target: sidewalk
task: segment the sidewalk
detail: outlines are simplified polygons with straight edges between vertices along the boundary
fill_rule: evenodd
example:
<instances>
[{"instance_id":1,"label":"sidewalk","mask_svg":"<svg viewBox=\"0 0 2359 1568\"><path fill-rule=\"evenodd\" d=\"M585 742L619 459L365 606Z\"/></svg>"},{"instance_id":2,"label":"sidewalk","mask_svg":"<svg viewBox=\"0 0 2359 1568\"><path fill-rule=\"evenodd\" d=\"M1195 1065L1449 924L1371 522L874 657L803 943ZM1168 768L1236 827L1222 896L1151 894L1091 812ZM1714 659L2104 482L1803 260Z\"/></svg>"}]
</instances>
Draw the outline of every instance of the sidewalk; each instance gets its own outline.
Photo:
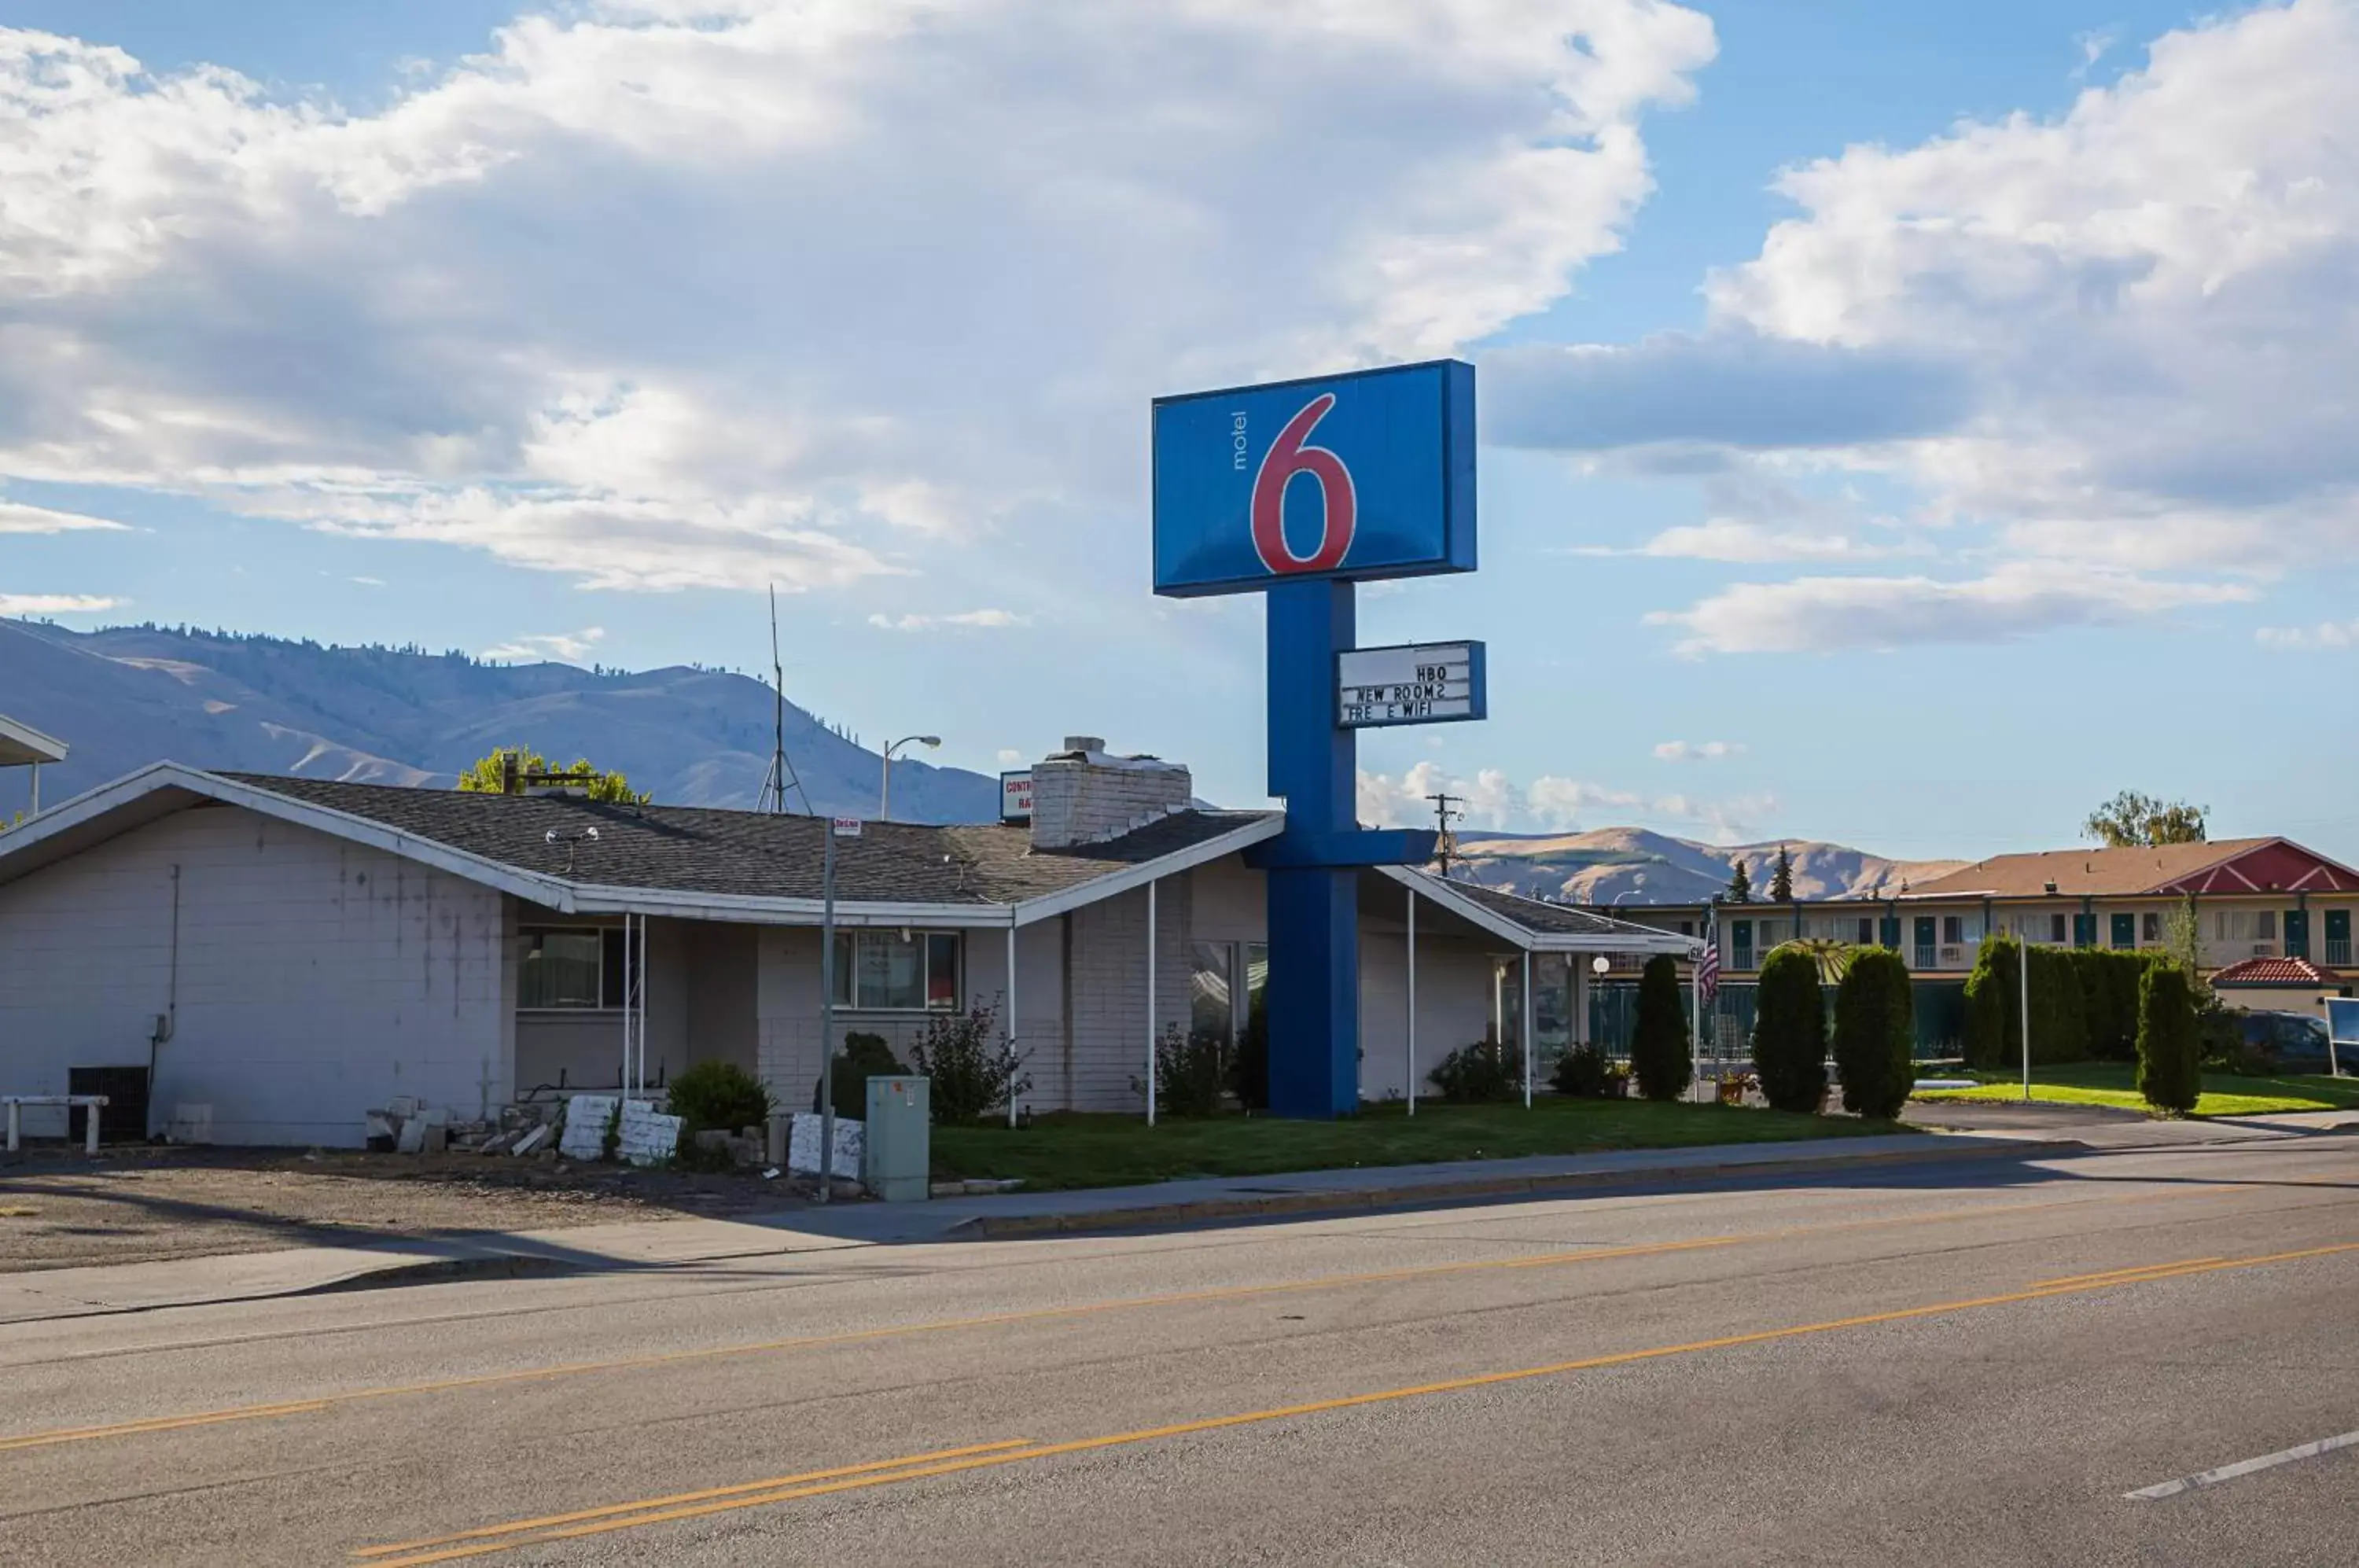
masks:
<instances>
[{"instance_id":1,"label":"sidewalk","mask_svg":"<svg viewBox=\"0 0 2359 1568\"><path fill-rule=\"evenodd\" d=\"M623 1272L883 1245L921 1245L1353 1212L1611 1187L2049 1156L2181 1141L2248 1141L2359 1129L2359 1112L2315 1113L2179 1125L2074 1113L2079 1107L1973 1107L1973 1128L1853 1138L1545 1157L1176 1181L1142 1186L966 1197L903 1204L856 1202L744 1218L649 1221L388 1242L375 1247L317 1247L0 1275L0 1324L286 1296L350 1286L558 1272Z\"/></svg>"}]
</instances>

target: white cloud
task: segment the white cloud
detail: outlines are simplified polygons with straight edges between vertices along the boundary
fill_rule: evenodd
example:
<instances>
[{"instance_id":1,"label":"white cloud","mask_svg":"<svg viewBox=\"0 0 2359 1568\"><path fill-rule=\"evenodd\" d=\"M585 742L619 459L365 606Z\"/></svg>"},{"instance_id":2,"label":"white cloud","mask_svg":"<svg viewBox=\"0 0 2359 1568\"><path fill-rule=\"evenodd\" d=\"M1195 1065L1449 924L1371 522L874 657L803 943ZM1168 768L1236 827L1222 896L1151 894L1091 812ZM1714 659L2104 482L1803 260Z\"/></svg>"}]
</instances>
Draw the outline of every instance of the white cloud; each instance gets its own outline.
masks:
<instances>
[{"instance_id":1,"label":"white cloud","mask_svg":"<svg viewBox=\"0 0 2359 1568\"><path fill-rule=\"evenodd\" d=\"M212 67L158 76L104 44L0 30L0 475L193 493L226 508L381 537L469 547L603 588L829 587L958 559L938 545L998 530L1038 549L1084 539L1138 490L1147 397L1189 386L1448 352L1561 297L1581 264L1609 250L1651 186L1638 125L1652 105L1683 102L1714 43L1702 16L1653 0L1180 0L1163 5L1074 6L1049 0L598 0L516 20L478 57L412 74L372 114L277 93Z\"/></svg>"},{"instance_id":2,"label":"white cloud","mask_svg":"<svg viewBox=\"0 0 2359 1568\"><path fill-rule=\"evenodd\" d=\"M896 616L873 613L868 618L868 625L883 629L899 632L920 632L942 629L1000 629L1027 625L1029 618L1003 609L987 608L945 615L908 613Z\"/></svg>"},{"instance_id":3,"label":"white cloud","mask_svg":"<svg viewBox=\"0 0 2359 1568\"><path fill-rule=\"evenodd\" d=\"M59 511L23 504L0 501L0 534L54 534L76 531L127 531L127 525L114 520L80 514Z\"/></svg>"},{"instance_id":4,"label":"white cloud","mask_svg":"<svg viewBox=\"0 0 2359 1568\"><path fill-rule=\"evenodd\" d=\"M1673 762L1697 761L1718 762L1741 754L1746 749L1742 743L1713 740L1692 743L1682 740L1674 740L1657 744L1652 749L1653 756L1659 759Z\"/></svg>"},{"instance_id":5,"label":"white cloud","mask_svg":"<svg viewBox=\"0 0 2359 1568\"><path fill-rule=\"evenodd\" d=\"M1436 819L1430 796L1443 792L1458 797L1464 827L1563 832L1638 818L1702 827L1721 842L1737 842L1762 816L1777 811L1775 797L1756 795L1711 801L1679 793L1653 795L1559 776L1542 775L1525 786L1516 785L1502 769L1481 769L1469 779L1451 772L1434 760L1421 760L1398 776L1361 770L1357 779L1357 816L1371 825L1432 826Z\"/></svg>"},{"instance_id":6,"label":"white cloud","mask_svg":"<svg viewBox=\"0 0 2359 1568\"><path fill-rule=\"evenodd\" d=\"M1740 563L1869 560L1906 553L1921 553L1921 547L1870 543L1844 534L1778 530L1756 522L1714 517L1701 525L1677 526L1664 529L1639 546L1625 550L1599 547L1577 547L1573 553L1591 555L1630 555Z\"/></svg>"},{"instance_id":7,"label":"white cloud","mask_svg":"<svg viewBox=\"0 0 2359 1568\"><path fill-rule=\"evenodd\" d=\"M1678 647L1682 653L1790 652L2002 640L2062 627L2115 625L2183 607L2250 599L2255 590L2245 585L2173 582L2082 568L2024 565L2004 567L1983 578L1946 581L1924 577L1813 577L1776 583L1740 583L1723 590L1686 610L1651 612L1647 623L1680 627L1686 635Z\"/></svg>"},{"instance_id":8,"label":"white cloud","mask_svg":"<svg viewBox=\"0 0 2359 1568\"><path fill-rule=\"evenodd\" d=\"M485 650L479 657L494 662L560 662L577 665L590 659L605 634L602 627L591 626L577 632L521 636Z\"/></svg>"},{"instance_id":9,"label":"white cloud","mask_svg":"<svg viewBox=\"0 0 2359 1568\"><path fill-rule=\"evenodd\" d=\"M119 598L101 595L21 593L0 593L0 616L40 616L95 613L114 608L126 602Z\"/></svg>"},{"instance_id":10,"label":"white cloud","mask_svg":"<svg viewBox=\"0 0 2359 1568\"><path fill-rule=\"evenodd\" d=\"M2359 619L2340 623L2322 623L2308 627L2262 627L2256 632L2256 640L2265 647L2285 650L2335 649L2359 648Z\"/></svg>"},{"instance_id":11,"label":"white cloud","mask_svg":"<svg viewBox=\"0 0 2359 1568\"><path fill-rule=\"evenodd\" d=\"M1910 149L1863 146L1784 174L1777 185L1806 214L1772 228L1757 260L1714 275L1706 289L1719 326L1858 353L1912 354L1950 363L1976 391L1970 410L1939 435L1855 451L1853 463L1913 479L1960 516L2002 522L2010 553L2144 570L2279 571L2323 559L2359 560L2359 431L2347 389L2359 325L2346 300L2359 256L2359 149L2348 82L2359 72L2359 9L2346 0L2292 0L2173 32L2153 44L2147 68L2081 96L2060 119L1973 123Z\"/></svg>"},{"instance_id":12,"label":"white cloud","mask_svg":"<svg viewBox=\"0 0 2359 1568\"><path fill-rule=\"evenodd\" d=\"M1016 748L1008 747L999 749L996 754L996 760L1002 768L1012 769L1023 767L1027 760L1026 754Z\"/></svg>"}]
</instances>

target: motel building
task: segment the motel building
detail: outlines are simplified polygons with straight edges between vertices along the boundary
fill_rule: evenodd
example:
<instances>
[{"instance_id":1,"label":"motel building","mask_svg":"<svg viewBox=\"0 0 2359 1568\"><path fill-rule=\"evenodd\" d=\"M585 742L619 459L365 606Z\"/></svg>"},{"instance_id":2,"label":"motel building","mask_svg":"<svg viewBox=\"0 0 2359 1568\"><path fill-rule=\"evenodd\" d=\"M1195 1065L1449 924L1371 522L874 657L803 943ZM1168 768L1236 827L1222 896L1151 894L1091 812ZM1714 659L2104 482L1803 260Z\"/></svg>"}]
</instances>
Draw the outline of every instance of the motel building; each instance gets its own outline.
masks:
<instances>
[{"instance_id":1,"label":"motel building","mask_svg":"<svg viewBox=\"0 0 2359 1568\"><path fill-rule=\"evenodd\" d=\"M1743 1042L1760 964L1784 942L1823 940L1895 949L1913 972L1920 1055L1953 1054L1963 1035L1963 989L1986 933L2051 946L2152 952L2163 947L2170 914L2193 900L2204 976L2230 1007L2321 1014L2322 998L2354 995L2353 924L2359 912L2359 873L2283 837L2249 837L2195 844L2114 849L2078 848L1995 856L1885 896L1770 904L1657 905L1618 911L1631 920L1680 934L1700 934L1712 914L1723 977L1718 1006L1719 1032ZM1627 990L1627 977L1616 974L1598 993L1610 1003Z\"/></svg>"},{"instance_id":2,"label":"motel building","mask_svg":"<svg viewBox=\"0 0 2359 1568\"><path fill-rule=\"evenodd\" d=\"M783 1109L811 1105L821 1071L822 873L827 819L696 808L598 803L558 787L506 796L215 772L164 762L63 803L0 836L0 1094L111 1093L107 1134L251 1145L361 1145L368 1112L400 1095L473 1119L513 1103L644 1083L651 1094L691 1062L721 1059L758 1073ZM1142 1112L1151 1041L1169 1029L1234 1041L1269 975L1264 878L1255 850L1286 831L1285 812L1198 809L1186 768L1077 737L1033 768L1030 821L961 827L870 822L838 838L834 1035L882 1034L904 1061L936 1016L987 1007L1027 1060L1028 1111ZM1549 1057L1588 1036L1593 960L1698 952L1693 937L1386 865L1357 872L1359 1097L1400 1097L1449 1051L1492 1034ZM62 1136L63 1109L27 1108L27 1136Z\"/></svg>"}]
</instances>

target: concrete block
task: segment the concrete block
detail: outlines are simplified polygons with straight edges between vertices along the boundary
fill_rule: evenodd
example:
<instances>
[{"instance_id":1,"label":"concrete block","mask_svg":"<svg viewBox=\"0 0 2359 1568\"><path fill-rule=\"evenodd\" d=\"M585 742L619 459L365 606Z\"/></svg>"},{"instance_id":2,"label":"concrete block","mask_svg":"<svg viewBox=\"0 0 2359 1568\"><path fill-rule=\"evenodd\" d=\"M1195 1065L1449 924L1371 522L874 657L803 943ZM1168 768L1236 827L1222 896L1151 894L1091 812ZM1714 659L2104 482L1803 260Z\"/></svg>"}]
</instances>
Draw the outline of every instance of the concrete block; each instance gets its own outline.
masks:
<instances>
[{"instance_id":1,"label":"concrete block","mask_svg":"<svg viewBox=\"0 0 2359 1568\"><path fill-rule=\"evenodd\" d=\"M439 1154L446 1151L449 1141L448 1127L422 1119L416 1125L419 1134L419 1152L426 1154Z\"/></svg>"},{"instance_id":2,"label":"concrete block","mask_svg":"<svg viewBox=\"0 0 2359 1568\"><path fill-rule=\"evenodd\" d=\"M518 1136L509 1151L513 1156L519 1157L545 1151L544 1146L548 1141L551 1128L546 1124L527 1129Z\"/></svg>"},{"instance_id":3,"label":"concrete block","mask_svg":"<svg viewBox=\"0 0 2359 1568\"><path fill-rule=\"evenodd\" d=\"M416 1154L422 1151L426 1128L422 1120L412 1117L402 1121L397 1137L396 1150L403 1154Z\"/></svg>"}]
</instances>

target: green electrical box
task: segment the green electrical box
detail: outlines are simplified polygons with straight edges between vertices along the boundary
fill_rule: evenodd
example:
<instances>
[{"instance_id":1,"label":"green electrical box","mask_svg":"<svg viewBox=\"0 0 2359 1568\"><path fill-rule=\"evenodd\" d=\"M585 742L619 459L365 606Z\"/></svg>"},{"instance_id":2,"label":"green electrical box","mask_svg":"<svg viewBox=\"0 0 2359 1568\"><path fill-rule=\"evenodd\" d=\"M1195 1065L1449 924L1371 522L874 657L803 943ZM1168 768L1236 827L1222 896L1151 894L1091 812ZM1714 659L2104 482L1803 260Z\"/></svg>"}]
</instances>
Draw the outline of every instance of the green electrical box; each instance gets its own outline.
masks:
<instances>
[{"instance_id":1,"label":"green electrical box","mask_svg":"<svg viewBox=\"0 0 2359 1568\"><path fill-rule=\"evenodd\" d=\"M922 1076L875 1076L867 1079L862 1181L871 1193L886 1202L923 1201L929 1196L930 1163L930 1112L929 1080Z\"/></svg>"}]
</instances>

